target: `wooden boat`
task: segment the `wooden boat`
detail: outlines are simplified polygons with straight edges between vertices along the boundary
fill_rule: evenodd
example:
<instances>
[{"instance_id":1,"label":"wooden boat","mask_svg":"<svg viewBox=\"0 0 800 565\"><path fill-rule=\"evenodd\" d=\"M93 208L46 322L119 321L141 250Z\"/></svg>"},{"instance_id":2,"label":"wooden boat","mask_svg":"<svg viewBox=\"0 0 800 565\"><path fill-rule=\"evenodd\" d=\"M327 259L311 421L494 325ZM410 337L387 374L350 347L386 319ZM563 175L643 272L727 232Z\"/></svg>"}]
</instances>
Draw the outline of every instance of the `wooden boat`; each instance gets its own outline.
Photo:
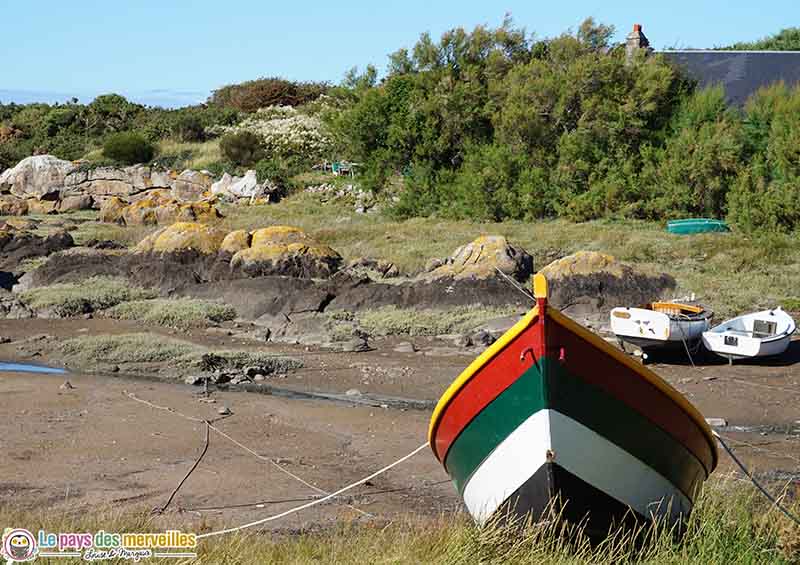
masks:
<instances>
[{"instance_id":1,"label":"wooden boat","mask_svg":"<svg viewBox=\"0 0 800 565\"><path fill-rule=\"evenodd\" d=\"M715 232L726 232L730 231L729 226L722 220L703 218L692 218L669 221L667 225L668 232L678 234L691 234Z\"/></svg>"},{"instance_id":2,"label":"wooden boat","mask_svg":"<svg viewBox=\"0 0 800 565\"><path fill-rule=\"evenodd\" d=\"M788 347L796 327L795 320L779 307L775 309L747 314L726 321L702 334L703 343L707 349L722 357L726 358L731 362L736 359L763 357L779 355L785 352Z\"/></svg>"},{"instance_id":3,"label":"wooden boat","mask_svg":"<svg viewBox=\"0 0 800 565\"><path fill-rule=\"evenodd\" d=\"M633 344L643 349L671 349L689 347L701 340L703 332L708 330L713 313L700 306L686 304L665 302L655 302L639 308L620 307L612 309L610 316L610 323L612 331L621 341Z\"/></svg>"},{"instance_id":4,"label":"wooden boat","mask_svg":"<svg viewBox=\"0 0 800 565\"><path fill-rule=\"evenodd\" d=\"M612 524L664 517L672 525L688 515L701 485L717 465L716 443L703 417L684 397L653 372L547 305L547 282L540 273L533 279L537 306L474 361L449 387L437 404L430 422L429 442L437 458L442 463L472 516L479 524L504 513L541 518L546 510L557 507L563 518L577 523L584 519L587 534L604 536Z\"/></svg>"}]
</instances>

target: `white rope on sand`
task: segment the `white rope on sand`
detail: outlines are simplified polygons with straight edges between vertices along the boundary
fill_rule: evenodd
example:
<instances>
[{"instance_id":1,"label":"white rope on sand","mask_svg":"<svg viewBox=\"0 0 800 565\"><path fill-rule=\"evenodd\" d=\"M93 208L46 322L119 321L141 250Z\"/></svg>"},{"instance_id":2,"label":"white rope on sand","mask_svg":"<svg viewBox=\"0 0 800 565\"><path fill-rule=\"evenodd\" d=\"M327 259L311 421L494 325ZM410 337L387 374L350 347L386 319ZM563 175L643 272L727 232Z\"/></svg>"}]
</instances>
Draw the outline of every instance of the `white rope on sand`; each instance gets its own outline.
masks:
<instances>
[{"instance_id":1,"label":"white rope on sand","mask_svg":"<svg viewBox=\"0 0 800 565\"><path fill-rule=\"evenodd\" d=\"M126 391L122 392L131 399L156 409L169 412L187 420L204 424L213 431L242 449L253 455L258 459L269 463L283 473L295 480L317 492L324 495L328 495L330 493L313 485L286 469L275 461L256 452L235 439L212 424L209 421L184 414L170 407L162 406L140 398L134 394ZM375 518L373 515L349 504L344 504L349 508L369 518Z\"/></svg>"},{"instance_id":2,"label":"white rope on sand","mask_svg":"<svg viewBox=\"0 0 800 565\"><path fill-rule=\"evenodd\" d=\"M409 459L424 449L428 447L428 443L426 442L408 454L379 470L324 497L293 508L275 515L238 526L197 535L197 539L208 538L236 532L270 522L311 507L321 504L354 488L384 473Z\"/></svg>"}]
</instances>

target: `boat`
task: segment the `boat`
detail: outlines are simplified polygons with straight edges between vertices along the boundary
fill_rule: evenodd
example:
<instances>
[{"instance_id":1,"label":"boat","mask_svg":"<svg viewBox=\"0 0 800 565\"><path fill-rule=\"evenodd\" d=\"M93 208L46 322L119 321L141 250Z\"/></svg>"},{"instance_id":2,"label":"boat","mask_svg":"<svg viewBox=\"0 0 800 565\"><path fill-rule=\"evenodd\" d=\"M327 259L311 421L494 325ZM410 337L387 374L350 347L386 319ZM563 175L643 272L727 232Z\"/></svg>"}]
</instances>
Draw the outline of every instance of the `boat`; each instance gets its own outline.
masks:
<instances>
[{"instance_id":1,"label":"boat","mask_svg":"<svg viewBox=\"0 0 800 565\"><path fill-rule=\"evenodd\" d=\"M654 302L638 308L618 307L611 310L610 315L611 330L621 342L626 342L637 346L644 350L690 348L697 344L701 338L703 332L709 329L713 312L701 306L669 302Z\"/></svg>"},{"instance_id":2,"label":"boat","mask_svg":"<svg viewBox=\"0 0 800 565\"><path fill-rule=\"evenodd\" d=\"M703 218L691 218L668 221L667 228L668 232L678 234L691 234L715 232L726 232L731 231L729 227L724 221L715 219Z\"/></svg>"},{"instance_id":3,"label":"boat","mask_svg":"<svg viewBox=\"0 0 800 565\"><path fill-rule=\"evenodd\" d=\"M707 349L724 358L728 359L731 364L736 359L764 357L779 355L785 352L788 347L796 327L795 320L779 307L774 309L744 315L725 321L702 334L703 344Z\"/></svg>"},{"instance_id":4,"label":"boat","mask_svg":"<svg viewBox=\"0 0 800 565\"><path fill-rule=\"evenodd\" d=\"M547 280L539 273L534 278L535 307L461 373L440 398L431 417L428 439L431 448L451 479L471 516L480 524L517 517L536 520L548 519L548 512L557 511L562 519L581 524L587 534L602 537L614 526L664 518L672 526L688 516L702 484L716 466L718 455L710 428L696 408L658 375L547 304Z\"/></svg>"}]
</instances>

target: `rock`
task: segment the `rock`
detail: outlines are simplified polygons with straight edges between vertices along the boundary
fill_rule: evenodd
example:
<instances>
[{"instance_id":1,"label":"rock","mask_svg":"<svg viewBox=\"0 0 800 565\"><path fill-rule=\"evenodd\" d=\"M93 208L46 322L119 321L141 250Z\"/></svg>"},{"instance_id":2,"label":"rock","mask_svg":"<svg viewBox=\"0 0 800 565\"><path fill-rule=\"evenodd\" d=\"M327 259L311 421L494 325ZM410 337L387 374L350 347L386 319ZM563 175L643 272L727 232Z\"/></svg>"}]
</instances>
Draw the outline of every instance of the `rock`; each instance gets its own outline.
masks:
<instances>
[{"instance_id":1,"label":"rock","mask_svg":"<svg viewBox=\"0 0 800 565\"><path fill-rule=\"evenodd\" d=\"M361 396L362 394L360 390L354 388L346 391L345 394L346 396L353 397Z\"/></svg>"},{"instance_id":2,"label":"rock","mask_svg":"<svg viewBox=\"0 0 800 565\"><path fill-rule=\"evenodd\" d=\"M225 237L225 232L206 224L186 222L180 222L159 230L142 240L134 249L134 253L160 253L193 250L203 254L214 254L218 252L221 244Z\"/></svg>"},{"instance_id":3,"label":"rock","mask_svg":"<svg viewBox=\"0 0 800 565\"><path fill-rule=\"evenodd\" d=\"M33 198L27 200L28 214L34 214L45 215L57 213L59 201L55 200L40 200Z\"/></svg>"},{"instance_id":4,"label":"rock","mask_svg":"<svg viewBox=\"0 0 800 565\"><path fill-rule=\"evenodd\" d=\"M459 347L468 348L474 346L470 335L463 334L456 336L453 342L455 346Z\"/></svg>"},{"instance_id":5,"label":"rock","mask_svg":"<svg viewBox=\"0 0 800 565\"><path fill-rule=\"evenodd\" d=\"M194 202L202 199L205 192L209 191L214 181L209 174L202 172L191 170L185 170L175 179L172 191L172 195L177 201Z\"/></svg>"},{"instance_id":6,"label":"rock","mask_svg":"<svg viewBox=\"0 0 800 565\"><path fill-rule=\"evenodd\" d=\"M28 205L26 200L10 195L0 196L0 215L7 216L22 216L28 214Z\"/></svg>"},{"instance_id":7,"label":"rock","mask_svg":"<svg viewBox=\"0 0 800 565\"><path fill-rule=\"evenodd\" d=\"M234 179L227 189L228 193L238 198L248 198L261 195L261 193L255 170L248 170L245 174L245 176L239 179Z\"/></svg>"},{"instance_id":8,"label":"rock","mask_svg":"<svg viewBox=\"0 0 800 565\"><path fill-rule=\"evenodd\" d=\"M225 406L221 406L217 411L218 414L224 416L232 415L233 414L232 410L229 407Z\"/></svg>"},{"instance_id":9,"label":"rock","mask_svg":"<svg viewBox=\"0 0 800 565\"><path fill-rule=\"evenodd\" d=\"M4 289L0 289L0 317L7 319L25 319L34 317L34 313L12 293Z\"/></svg>"},{"instance_id":10,"label":"rock","mask_svg":"<svg viewBox=\"0 0 800 565\"><path fill-rule=\"evenodd\" d=\"M371 349L368 344L367 339L363 337L356 337L354 338L337 343L337 347L339 351L346 352L363 352L368 351Z\"/></svg>"},{"instance_id":11,"label":"rock","mask_svg":"<svg viewBox=\"0 0 800 565\"><path fill-rule=\"evenodd\" d=\"M184 378L184 383L189 385L196 386L202 385L206 380L206 376L196 375L189 375Z\"/></svg>"},{"instance_id":12,"label":"rock","mask_svg":"<svg viewBox=\"0 0 800 565\"><path fill-rule=\"evenodd\" d=\"M479 329L470 335L470 339L473 345L487 347L492 344L496 341L496 337L486 329Z\"/></svg>"},{"instance_id":13,"label":"rock","mask_svg":"<svg viewBox=\"0 0 800 565\"><path fill-rule=\"evenodd\" d=\"M392 350L399 353L414 353L418 350L413 343L409 342L399 342Z\"/></svg>"},{"instance_id":14,"label":"rock","mask_svg":"<svg viewBox=\"0 0 800 565\"><path fill-rule=\"evenodd\" d=\"M327 278L337 271L342 261L341 256L330 247L317 243L299 228L288 226L274 226L253 231L250 247L237 252L231 259L231 268L240 270L248 276L255 277L273 275L290 276L306 278Z\"/></svg>"},{"instance_id":15,"label":"rock","mask_svg":"<svg viewBox=\"0 0 800 565\"><path fill-rule=\"evenodd\" d=\"M43 237L26 231L10 230L0 230L0 271L15 271L23 260L35 257L42 257L74 246L74 241L70 234L63 230L58 230L47 236Z\"/></svg>"},{"instance_id":16,"label":"rock","mask_svg":"<svg viewBox=\"0 0 800 565\"><path fill-rule=\"evenodd\" d=\"M581 251L553 262L540 271L547 279L550 304L564 309L565 313L578 320L597 317L598 322L607 321L607 314L613 307L637 305L655 300L676 286L675 280L668 274L651 274L639 271L630 266L616 260L613 256L591 251Z\"/></svg>"},{"instance_id":17,"label":"rock","mask_svg":"<svg viewBox=\"0 0 800 565\"><path fill-rule=\"evenodd\" d=\"M123 224L125 223L123 213L127 205L123 200L115 196L105 200L101 206L99 216L100 222Z\"/></svg>"},{"instance_id":18,"label":"rock","mask_svg":"<svg viewBox=\"0 0 800 565\"><path fill-rule=\"evenodd\" d=\"M528 279L532 273L533 258L522 249L509 244L504 236L496 235L491 235L480 237L468 244L458 248L442 265L433 269L428 276L432 279L480 279L493 278L499 276L498 269L507 275L521 281Z\"/></svg>"},{"instance_id":19,"label":"rock","mask_svg":"<svg viewBox=\"0 0 800 565\"><path fill-rule=\"evenodd\" d=\"M212 195L216 195L223 196L230 195L229 188L234 181L234 179L229 173L225 172L220 179L212 184L210 190Z\"/></svg>"},{"instance_id":20,"label":"rock","mask_svg":"<svg viewBox=\"0 0 800 565\"><path fill-rule=\"evenodd\" d=\"M40 221L27 218L10 218L4 221L3 229L7 230L26 231L32 231L37 229L40 225Z\"/></svg>"},{"instance_id":21,"label":"rock","mask_svg":"<svg viewBox=\"0 0 800 565\"><path fill-rule=\"evenodd\" d=\"M173 174L169 172L154 170L144 165L135 165L128 167L99 167L92 169L77 169L68 174L64 180L66 187L66 191L70 194L88 194L94 197L104 197L117 196L126 199L143 192L155 189L171 189L174 182Z\"/></svg>"},{"instance_id":22,"label":"rock","mask_svg":"<svg viewBox=\"0 0 800 565\"><path fill-rule=\"evenodd\" d=\"M63 212L83 210L87 210L93 208L93 200L91 196L86 194L66 196L60 200L57 208L59 212Z\"/></svg>"},{"instance_id":23,"label":"rock","mask_svg":"<svg viewBox=\"0 0 800 565\"><path fill-rule=\"evenodd\" d=\"M156 212L159 207L159 202L151 198L145 198L125 207L122 211L122 217L124 224L129 226L140 225L159 225L158 217Z\"/></svg>"},{"instance_id":24,"label":"rock","mask_svg":"<svg viewBox=\"0 0 800 565\"><path fill-rule=\"evenodd\" d=\"M707 424L712 427L726 427L728 424L727 420L723 418L709 417L711 418L704 418Z\"/></svg>"},{"instance_id":25,"label":"rock","mask_svg":"<svg viewBox=\"0 0 800 565\"><path fill-rule=\"evenodd\" d=\"M261 374L262 373L258 373L253 376L253 380L256 382L259 382L267 380L266 379L265 375Z\"/></svg>"},{"instance_id":26,"label":"rock","mask_svg":"<svg viewBox=\"0 0 800 565\"><path fill-rule=\"evenodd\" d=\"M220 251L232 254L232 255L242 250L249 248L251 243L251 237L249 232L245 230L236 230L227 234L220 247Z\"/></svg>"},{"instance_id":27,"label":"rock","mask_svg":"<svg viewBox=\"0 0 800 565\"><path fill-rule=\"evenodd\" d=\"M7 191L20 198L28 198L57 200L65 184L67 176L74 170L75 166L69 161L62 160L50 155L38 155L24 158L14 167L3 172L0 176L0 190Z\"/></svg>"},{"instance_id":28,"label":"rock","mask_svg":"<svg viewBox=\"0 0 800 565\"><path fill-rule=\"evenodd\" d=\"M75 388L70 382L71 381L66 380L63 384L61 384L59 388L62 390L71 390Z\"/></svg>"}]
</instances>

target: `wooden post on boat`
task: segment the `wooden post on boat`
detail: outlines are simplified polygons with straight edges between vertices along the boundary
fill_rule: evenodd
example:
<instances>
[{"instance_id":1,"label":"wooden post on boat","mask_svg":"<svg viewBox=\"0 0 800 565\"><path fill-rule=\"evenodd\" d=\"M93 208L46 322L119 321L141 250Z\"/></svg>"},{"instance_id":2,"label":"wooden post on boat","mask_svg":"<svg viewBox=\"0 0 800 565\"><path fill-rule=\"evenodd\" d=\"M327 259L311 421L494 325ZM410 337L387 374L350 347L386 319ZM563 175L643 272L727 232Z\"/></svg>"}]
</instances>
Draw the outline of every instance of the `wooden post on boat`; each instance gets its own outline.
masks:
<instances>
[{"instance_id":1,"label":"wooden post on boat","mask_svg":"<svg viewBox=\"0 0 800 565\"><path fill-rule=\"evenodd\" d=\"M538 313L542 330L540 334L541 343L540 344L540 350L544 356L547 350L547 301L548 287L546 278L542 274L538 273L534 276L533 284L534 296L536 298Z\"/></svg>"}]
</instances>

